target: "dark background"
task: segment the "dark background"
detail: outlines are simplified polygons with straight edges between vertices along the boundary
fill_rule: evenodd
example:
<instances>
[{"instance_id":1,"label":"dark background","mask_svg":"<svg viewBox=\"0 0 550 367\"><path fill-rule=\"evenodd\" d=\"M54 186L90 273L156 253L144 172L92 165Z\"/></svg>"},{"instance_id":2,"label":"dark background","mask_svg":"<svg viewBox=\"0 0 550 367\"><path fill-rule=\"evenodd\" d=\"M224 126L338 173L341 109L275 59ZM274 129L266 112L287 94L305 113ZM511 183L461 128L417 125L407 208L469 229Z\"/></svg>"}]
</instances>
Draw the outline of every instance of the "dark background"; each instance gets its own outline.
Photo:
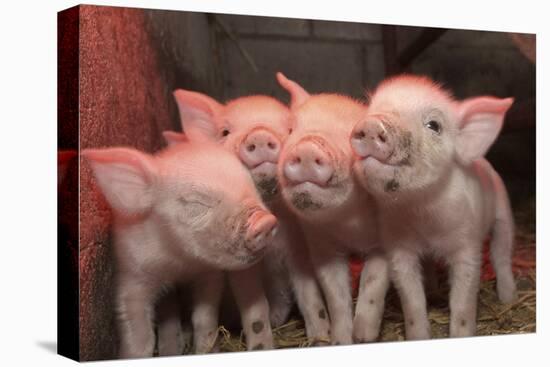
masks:
<instances>
[{"instance_id":1,"label":"dark background","mask_svg":"<svg viewBox=\"0 0 550 367\"><path fill-rule=\"evenodd\" d=\"M176 88L199 90L223 101L249 94L269 94L288 102L287 94L275 83L275 71L281 71L311 92L338 92L361 98L386 76L406 71L430 76L450 89L459 98L483 94L517 98L509 114L502 134L488 156L503 177L510 192L518 228L535 233L535 89L534 36L481 31L452 30L343 22L87 6L80 6L60 14L58 44L59 50L59 123L58 142L60 150L125 145L151 152L163 147L162 130L179 128L177 109L171 93ZM70 257L64 258L68 250L78 254L79 276L79 300L72 295L70 279L59 273L60 304L67 304L59 318L60 325L79 320L80 360L114 359L117 345L112 299L112 271L109 235L110 211L92 180L89 168L83 160L79 178L76 158L65 181L60 185L59 222L59 265L76 271ZM77 191L80 201L79 234L70 229L76 225L76 206L68 203ZM65 345L61 338L74 338L76 331L70 328L58 340L60 353Z\"/></svg>"}]
</instances>

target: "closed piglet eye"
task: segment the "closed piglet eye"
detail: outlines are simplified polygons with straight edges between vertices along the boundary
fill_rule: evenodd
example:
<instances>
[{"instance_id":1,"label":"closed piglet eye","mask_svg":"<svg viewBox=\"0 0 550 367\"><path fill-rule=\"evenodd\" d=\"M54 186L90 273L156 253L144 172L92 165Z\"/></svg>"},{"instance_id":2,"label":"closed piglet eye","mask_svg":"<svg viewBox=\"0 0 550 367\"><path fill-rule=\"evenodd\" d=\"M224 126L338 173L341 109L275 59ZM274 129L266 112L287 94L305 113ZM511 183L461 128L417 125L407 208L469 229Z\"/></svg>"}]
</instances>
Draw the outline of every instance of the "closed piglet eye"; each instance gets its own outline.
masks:
<instances>
[{"instance_id":1,"label":"closed piglet eye","mask_svg":"<svg viewBox=\"0 0 550 367\"><path fill-rule=\"evenodd\" d=\"M191 201L183 199L179 200L182 205L184 209L183 215L187 218L195 218L203 216L212 208L205 203L198 201Z\"/></svg>"},{"instance_id":2,"label":"closed piglet eye","mask_svg":"<svg viewBox=\"0 0 550 367\"><path fill-rule=\"evenodd\" d=\"M427 128L433 131L438 134L442 134L441 133L442 128L440 123L438 121L434 120L429 120L425 125Z\"/></svg>"}]
</instances>

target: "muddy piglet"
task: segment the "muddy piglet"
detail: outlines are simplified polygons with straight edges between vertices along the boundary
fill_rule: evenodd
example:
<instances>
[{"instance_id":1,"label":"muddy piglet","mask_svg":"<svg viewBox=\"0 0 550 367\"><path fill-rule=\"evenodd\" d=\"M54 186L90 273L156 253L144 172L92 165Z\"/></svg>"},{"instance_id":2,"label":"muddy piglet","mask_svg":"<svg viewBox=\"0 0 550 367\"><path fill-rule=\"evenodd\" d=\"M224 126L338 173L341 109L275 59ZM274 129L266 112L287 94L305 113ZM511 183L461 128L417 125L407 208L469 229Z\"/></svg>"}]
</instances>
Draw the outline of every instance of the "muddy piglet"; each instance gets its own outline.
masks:
<instances>
[{"instance_id":1,"label":"muddy piglet","mask_svg":"<svg viewBox=\"0 0 550 367\"><path fill-rule=\"evenodd\" d=\"M427 315L425 294L422 283L420 260L424 255L440 258L449 266L450 294L450 337L475 335L476 331L477 294L479 290L482 244L487 235L491 234L491 259L496 272L498 296L502 302L510 302L515 298L516 289L511 267L511 258L514 236L514 225L508 197L501 178L483 157L500 132L505 114L513 102L512 98L501 99L487 96L477 97L459 101L428 78L404 75L385 80L375 91L364 117L354 128L350 141L358 158L354 166L355 173L364 188L375 197L380 216L381 241L389 253L392 280L400 295L405 321L407 339L425 339L430 337L430 326Z\"/></svg>"},{"instance_id":2,"label":"muddy piglet","mask_svg":"<svg viewBox=\"0 0 550 367\"><path fill-rule=\"evenodd\" d=\"M349 142L349 137L354 126L362 115L365 105L349 97L335 94L323 94L311 95L298 84L279 73L277 77L280 84L290 93L292 115L295 122L293 131L285 143L278 166L278 173L284 200L292 211L297 215L304 230L311 259L329 309L331 344L351 344L354 339L359 342L374 341L378 335L383 312L385 295L389 284L386 259L378 249L378 238L373 201L356 183L352 173L353 155ZM358 301L354 319L353 313L349 267L349 257L351 253L366 256L365 265L361 277Z\"/></svg>"},{"instance_id":3,"label":"muddy piglet","mask_svg":"<svg viewBox=\"0 0 550 367\"><path fill-rule=\"evenodd\" d=\"M113 251L115 258L115 286L117 325L121 341L119 355L123 357L152 357L155 341L153 325L155 303L163 292L182 282L194 284L192 320L195 351L201 353L210 350L215 342L218 324L218 306L222 285L221 270L238 270L251 266L259 261L271 243L277 222L275 217L267 210L257 193L250 175L235 157L214 144L185 142L168 148L152 155L128 148L86 149L82 153L91 167L97 183L112 210Z\"/></svg>"},{"instance_id":4,"label":"muddy piglet","mask_svg":"<svg viewBox=\"0 0 550 367\"><path fill-rule=\"evenodd\" d=\"M236 156L250 172L261 196L267 206L278 218L279 228L273 245L261 263L243 271L229 273L229 279L237 302L241 311L243 327L249 349L267 349L273 346L271 326L277 327L286 321L295 299L304 318L308 337L314 340L328 340L329 325L323 300L312 269L302 233L293 214L285 206L281 197L276 173L280 152L292 128L289 108L274 98L263 95L245 96L221 103L204 94L180 89L175 91L174 95L179 108L182 127L188 137L193 138L197 132L201 132ZM164 133L168 141L178 139L174 133Z\"/></svg>"}]
</instances>

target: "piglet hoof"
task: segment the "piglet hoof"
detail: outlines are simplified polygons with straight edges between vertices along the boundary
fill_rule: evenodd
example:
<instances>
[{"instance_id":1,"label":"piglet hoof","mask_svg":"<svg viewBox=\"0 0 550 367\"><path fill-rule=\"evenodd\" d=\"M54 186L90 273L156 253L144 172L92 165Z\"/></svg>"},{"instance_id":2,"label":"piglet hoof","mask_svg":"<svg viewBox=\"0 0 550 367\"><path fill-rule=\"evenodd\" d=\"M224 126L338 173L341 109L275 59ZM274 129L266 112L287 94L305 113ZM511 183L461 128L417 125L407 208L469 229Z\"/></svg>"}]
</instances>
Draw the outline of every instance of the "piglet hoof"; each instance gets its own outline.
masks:
<instances>
[{"instance_id":1,"label":"piglet hoof","mask_svg":"<svg viewBox=\"0 0 550 367\"><path fill-rule=\"evenodd\" d=\"M256 340L251 343L250 344L247 349L251 351L265 350L269 350L274 349L273 344L273 340L270 338L265 338L265 340Z\"/></svg>"},{"instance_id":2,"label":"piglet hoof","mask_svg":"<svg viewBox=\"0 0 550 367\"><path fill-rule=\"evenodd\" d=\"M502 303L507 304L511 303L517 299L517 292L515 283L513 280L509 282L505 283L507 284L502 284L505 282L497 282L497 292L499 299Z\"/></svg>"},{"instance_id":3,"label":"piglet hoof","mask_svg":"<svg viewBox=\"0 0 550 367\"><path fill-rule=\"evenodd\" d=\"M476 320L457 319L455 320L451 319L450 330L450 334L449 334L451 338L460 337L465 337L474 336L477 330Z\"/></svg>"},{"instance_id":4,"label":"piglet hoof","mask_svg":"<svg viewBox=\"0 0 550 367\"><path fill-rule=\"evenodd\" d=\"M334 335L331 339L331 345L349 345L353 344L352 338L351 335L343 335L337 336L339 335Z\"/></svg>"},{"instance_id":5,"label":"piglet hoof","mask_svg":"<svg viewBox=\"0 0 550 367\"><path fill-rule=\"evenodd\" d=\"M366 327L354 327L353 338L354 343L369 343L377 341L378 337L379 334L378 329Z\"/></svg>"},{"instance_id":6,"label":"piglet hoof","mask_svg":"<svg viewBox=\"0 0 550 367\"><path fill-rule=\"evenodd\" d=\"M201 354L214 353L219 351L218 340L218 330L208 332L206 335L198 338L195 346L195 354Z\"/></svg>"},{"instance_id":7,"label":"piglet hoof","mask_svg":"<svg viewBox=\"0 0 550 367\"><path fill-rule=\"evenodd\" d=\"M291 309L291 304L285 303L275 303L270 309L270 322L273 327L278 327L284 324L287 320L289 316Z\"/></svg>"},{"instance_id":8,"label":"piglet hoof","mask_svg":"<svg viewBox=\"0 0 550 367\"><path fill-rule=\"evenodd\" d=\"M330 326L327 321L326 323L321 323L314 325L310 324L306 324L306 333L309 340L311 340L311 346L324 346L330 344Z\"/></svg>"},{"instance_id":9,"label":"piglet hoof","mask_svg":"<svg viewBox=\"0 0 550 367\"><path fill-rule=\"evenodd\" d=\"M158 352L159 356L166 356L181 355L186 347L184 338L181 333L178 333L172 337L168 339L159 337L158 342Z\"/></svg>"},{"instance_id":10,"label":"piglet hoof","mask_svg":"<svg viewBox=\"0 0 550 367\"><path fill-rule=\"evenodd\" d=\"M353 339L355 343L368 343L376 341L379 335L380 325L381 320L373 319L373 315L370 315L370 321L368 315L357 313L354 319L353 326Z\"/></svg>"},{"instance_id":11,"label":"piglet hoof","mask_svg":"<svg viewBox=\"0 0 550 367\"><path fill-rule=\"evenodd\" d=\"M266 350L273 349L273 337L270 325L265 325L264 321L255 321L251 326L251 330L246 334L247 342L247 350Z\"/></svg>"},{"instance_id":12,"label":"piglet hoof","mask_svg":"<svg viewBox=\"0 0 550 367\"><path fill-rule=\"evenodd\" d=\"M327 336L326 338L312 338L311 341L311 346L326 346L330 345L330 340Z\"/></svg>"},{"instance_id":13,"label":"piglet hoof","mask_svg":"<svg viewBox=\"0 0 550 367\"><path fill-rule=\"evenodd\" d=\"M409 319L405 328L406 334L406 340L426 340L431 338L431 332L429 322L424 325L417 324L410 320Z\"/></svg>"}]
</instances>

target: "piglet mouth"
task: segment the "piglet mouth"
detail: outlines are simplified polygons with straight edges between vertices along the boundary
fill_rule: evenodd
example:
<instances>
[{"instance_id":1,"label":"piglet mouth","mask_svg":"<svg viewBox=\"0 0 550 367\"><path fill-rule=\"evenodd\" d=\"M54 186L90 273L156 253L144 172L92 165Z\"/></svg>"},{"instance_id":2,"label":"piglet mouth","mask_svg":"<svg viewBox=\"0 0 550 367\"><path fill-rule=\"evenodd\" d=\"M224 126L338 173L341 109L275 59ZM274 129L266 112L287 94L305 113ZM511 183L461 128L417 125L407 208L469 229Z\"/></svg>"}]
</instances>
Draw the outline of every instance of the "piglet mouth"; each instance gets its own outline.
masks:
<instances>
[{"instance_id":1,"label":"piglet mouth","mask_svg":"<svg viewBox=\"0 0 550 367\"><path fill-rule=\"evenodd\" d=\"M309 188L319 189L321 190L329 188L331 186L327 183L320 183L312 181L307 181L295 182L289 181L291 182L287 182L287 187L291 188L295 190L306 190Z\"/></svg>"},{"instance_id":2,"label":"piglet mouth","mask_svg":"<svg viewBox=\"0 0 550 367\"><path fill-rule=\"evenodd\" d=\"M266 161L259 163L251 168L250 167L250 172L255 175L260 175L268 178L277 176L276 175L277 169L277 162Z\"/></svg>"},{"instance_id":3,"label":"piglet mouth","mask_svg":"<svg viewBox=\"0 0 550 367\"><path fill-rule=\"evenodd\" d=\"M385 157L380 157L376 154L374 152L363 150L354 150L355 156L356 159L363 162L369 159L372 159L377 161L383 164L387 164L389 159L393 154L393 152L388 155Z\"/></svg>"},{"instance_id":4,"label":"piglet mouth","mask_svg":"<svg viewBox=\"0 0 550 367\"><path fill-rule=\"evenodd\" d=\"M253 166L251 169L256 169L260 167L270 167L275 166L277 165L277 161L263 161Z\"/></svg>"},{"instance_id":5,"label":"piglet mouth","mask_svg":"<svg viewBox=\"0 0 550 367\"><path fill-rule=\"evenodd\" d=\"M375 165L379 167L383 166L386 167L395 169L410 165L409 159L405 158L397 162L393 162L390 158L394 155L392 154L389 158L385 159L381 159L373 155L368 155L363 157L359 157L359 162L364 166L370 166Z\"/></svg>"},{"instance_id":6,"label":"piglet mouth","mask_svg":"<svg viewBox=\"0 0 550 367\"><path fill-rule=\"evenodd\" d=\"M278 225L276 217L272 214L262 209L257 209L250 214L247 220L247 227L245 237L245 246L250 255L254 254L256 256L262 254L273 240L278 230Z\"/></svg>"}]
</instances>

